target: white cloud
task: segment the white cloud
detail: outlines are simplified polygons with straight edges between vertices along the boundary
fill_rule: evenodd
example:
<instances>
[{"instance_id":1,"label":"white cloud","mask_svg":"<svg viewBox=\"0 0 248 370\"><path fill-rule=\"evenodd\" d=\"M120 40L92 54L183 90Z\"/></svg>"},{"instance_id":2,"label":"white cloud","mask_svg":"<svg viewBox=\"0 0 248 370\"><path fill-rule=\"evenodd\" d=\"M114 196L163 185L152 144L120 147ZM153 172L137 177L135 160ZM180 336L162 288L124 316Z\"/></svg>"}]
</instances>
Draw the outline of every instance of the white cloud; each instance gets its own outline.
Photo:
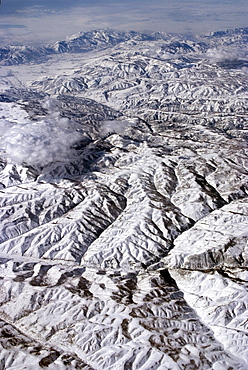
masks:
<instances>
[{"instance_id":1,"label":"white cloud","mask_svg":"<svg viewBox=\"0 0 248 370\"><path fill-rule=\"evenodd\" d=\"M129 127L135 125L136 121L135 119L131 120L107 120L102 122L101 127L101 136L104 136L111 133L121 134L124 133L125 129L129 126Z\"/></svg>"},{"instance_id":2,"label":"white cloud","mask_svg":"<svg viewBox=\"0 0 248 370\"><path fill-rule=\"evenodd\" d=\"M237 58L238 54L236 50L231 51L229 50L225 51L224 49L220 49L212 48L214 49L209 49L206 54L208 58L209 58L214 61L220 61L228 59L230 60L234 60Z\"/></svg>"},{"instance_id":3,"label":"white cloud","mask_svg":"<svg viewBox=\"0 0 248 370\"><path fill-rule=\"evenodd\" d=\"M72 146L83 138L83 134L78 131L78 124L61 117L59 113L50 100L48 100L44 106L49 109L49 114L45 118L38 121L23 120L22 123L14 122L9 120L3 119L0 122L0 145L5 151L5 156L15 163L20 164L24 163L28 165L43 166L56 161L66 161L75 155Z\"/></svg>"}]
</instances>

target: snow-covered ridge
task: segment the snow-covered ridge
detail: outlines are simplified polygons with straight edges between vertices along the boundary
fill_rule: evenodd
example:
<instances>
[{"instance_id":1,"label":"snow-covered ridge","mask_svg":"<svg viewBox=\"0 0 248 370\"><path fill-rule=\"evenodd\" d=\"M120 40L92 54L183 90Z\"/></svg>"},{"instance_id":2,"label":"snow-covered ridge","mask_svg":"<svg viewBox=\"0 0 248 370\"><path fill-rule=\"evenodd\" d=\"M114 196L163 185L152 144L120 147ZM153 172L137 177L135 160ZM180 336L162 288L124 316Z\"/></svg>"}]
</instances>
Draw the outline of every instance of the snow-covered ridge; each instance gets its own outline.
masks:
<instances>
[{"instance_id":1,"label":"snow-covered ridge","mask_svg":"<svg viewBox=\"0 0 248 370\"><path fill-rule=\"evenodd\" d=\"M161 40L164 41L164 47L168 53L174 54L180 51L186 53L194 50L200 50L204 52L208 49L208 44L212 46L229 45L235 44L241 45L247 42L247 27L242 29L230 30L223 32L217 32L203 37L199 37L194 41L186 40L181 36L172 35L161 32L150 33L128 32L121 32L109 30L97 30L89 32L82 32L72 36L63 41L58 41L53 44L40 47L20 46L7 46L0 49L0 61L1 65L8 65L26 63L39 60L41 62L47 61L47 56L59 53L83 53L95 50L107 49L125 42L132 44L142 41L148 41L152 42Z\"/></svg>"},{"instance_id":2,"label":"snow-covered ridge","mask_svg":"<svg viewBox=\"0 0 248 370\"><path fill-rule=\"evenodd\" d=\"M27 55L23 47L19 60L11 54L17 63L30 60L28 76L24 65L1 67L3 85L0 96L0 281L0 361L4 369L91 369L122 370L246 369L248 365L247 348L247 229L248 161L247 138L247 29L240 29L187 40L175 35L127 33L96 31L76 35L50 48L52 57L46 62L41 62L38 50Z\"/></svg>"}]
</instances>

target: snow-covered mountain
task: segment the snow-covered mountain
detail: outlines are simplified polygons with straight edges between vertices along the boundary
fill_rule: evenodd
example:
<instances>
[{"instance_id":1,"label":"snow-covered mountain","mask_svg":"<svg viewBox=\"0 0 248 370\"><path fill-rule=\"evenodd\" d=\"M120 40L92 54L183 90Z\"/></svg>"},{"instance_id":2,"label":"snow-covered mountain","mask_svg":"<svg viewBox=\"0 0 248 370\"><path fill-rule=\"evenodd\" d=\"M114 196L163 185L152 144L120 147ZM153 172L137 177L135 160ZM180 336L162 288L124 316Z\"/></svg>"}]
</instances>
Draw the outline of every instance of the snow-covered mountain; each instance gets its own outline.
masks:
<instances>
[{"instance_id":1,"label":"snow-covered mountain","mask_svg":"<svg viewBox=\"0 0 248 370\"><path fill-rule=\"evenodd\" d=\"M247 29L236 29L188 39L180 36L161 33L141 34L136 32L96 31L78 34L64 41L40 48L10 46L1 50L0 131L0 189L0 274L1 278L0 297L0 369L106 369L110 370L191 369L248 369L247 309L248 302L247 287L248 186L247 111L248 103L247 82Z\"/></svg>"}]
</instances>

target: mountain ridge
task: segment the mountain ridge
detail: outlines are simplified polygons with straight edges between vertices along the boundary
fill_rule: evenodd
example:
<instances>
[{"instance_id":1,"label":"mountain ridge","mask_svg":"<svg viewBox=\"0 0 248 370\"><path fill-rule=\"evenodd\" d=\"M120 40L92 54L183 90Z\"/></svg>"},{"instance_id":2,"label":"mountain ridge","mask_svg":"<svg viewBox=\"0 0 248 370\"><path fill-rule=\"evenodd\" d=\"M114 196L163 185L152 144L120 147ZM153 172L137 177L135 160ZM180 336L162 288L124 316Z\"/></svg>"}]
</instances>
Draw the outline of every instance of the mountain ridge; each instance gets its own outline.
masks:
<instances>
[{"instance_id":1,"label":"mountain ridge","mask_svg":"<svg viewBox=\"0 0 248 370\"><path fill-rule=\"evenodd\" d=\"M247 223L248 176L247 123L247 29L241 29L188 40L175 35L157 34L151 37L138 34L94 31L77 35L51 49L53 55L40 63L38 48L34 53L32 62L22 64L24 54L15 60L20 64L1 67L3 86L0 96L0 275L1 280L0 303L0 363L7 369L41 369L45 367L52 370L95 369L117 370L246 369L248 364L247 315L248 305L247 284L248 242ZM89 52L71 53L65 50L84 50L87 45Z\"/></svg>"},{"instance_id":2,"label":"mountain ridge","mask_svg":"<svg viewBox=\"0 0 248 370\"><path fill-rule=\"evenodd\" d=\"M50 45L38 47L24 46L7 46L0 48L0 65L11 65L31 62L38 59L42 62L45 57L60 53L84 53L95 49L100 50L118 45L123 42L132 41L155 41L162 40L166 41L173 36L164 32L142 33L134 31L128 32L123 32L111 30L94 30L96 31L81 32L70 37L63 41L58 41ZM239 28L241 29L229 30L220 32L216 32L202 37L202 41L199 45L204 49L204 38L215 40L217 40L221 37L227 36L228 40L227 43L230 44L238 41L242 43L247 42L247 28ZM175 35L177 42L185 40L185 37ZM173 44L170 50L173 51ZM229 37L233 36L233 41Z\"/></svg>"}]
</instances>

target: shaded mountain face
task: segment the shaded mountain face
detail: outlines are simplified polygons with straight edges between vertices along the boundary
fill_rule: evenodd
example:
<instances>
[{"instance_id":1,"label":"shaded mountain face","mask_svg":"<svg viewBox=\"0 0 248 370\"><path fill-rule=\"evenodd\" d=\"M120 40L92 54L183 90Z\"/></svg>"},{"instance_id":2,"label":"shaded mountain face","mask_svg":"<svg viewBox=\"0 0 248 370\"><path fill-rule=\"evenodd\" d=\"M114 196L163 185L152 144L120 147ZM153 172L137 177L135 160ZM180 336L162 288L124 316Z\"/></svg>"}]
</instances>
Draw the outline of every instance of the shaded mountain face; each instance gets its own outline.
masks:
<instances>
[{"instance_id":1,"label":"shaded mountain face","mask_svg":"<svg viewBox=\"0 0 248 370\"><path fill-rule=\"evenodd\" d=\"M0 366L5 369L152 369L247 369L248 363L247 340L247 245L248 225L247 72L247 28L187 39L162 33L148 34L97 31L76 35L62 42L36 49L8 47L1 51L0 137L0 163L0 229L0 321L1 339Z\"/></svg>"}]
</instances>

